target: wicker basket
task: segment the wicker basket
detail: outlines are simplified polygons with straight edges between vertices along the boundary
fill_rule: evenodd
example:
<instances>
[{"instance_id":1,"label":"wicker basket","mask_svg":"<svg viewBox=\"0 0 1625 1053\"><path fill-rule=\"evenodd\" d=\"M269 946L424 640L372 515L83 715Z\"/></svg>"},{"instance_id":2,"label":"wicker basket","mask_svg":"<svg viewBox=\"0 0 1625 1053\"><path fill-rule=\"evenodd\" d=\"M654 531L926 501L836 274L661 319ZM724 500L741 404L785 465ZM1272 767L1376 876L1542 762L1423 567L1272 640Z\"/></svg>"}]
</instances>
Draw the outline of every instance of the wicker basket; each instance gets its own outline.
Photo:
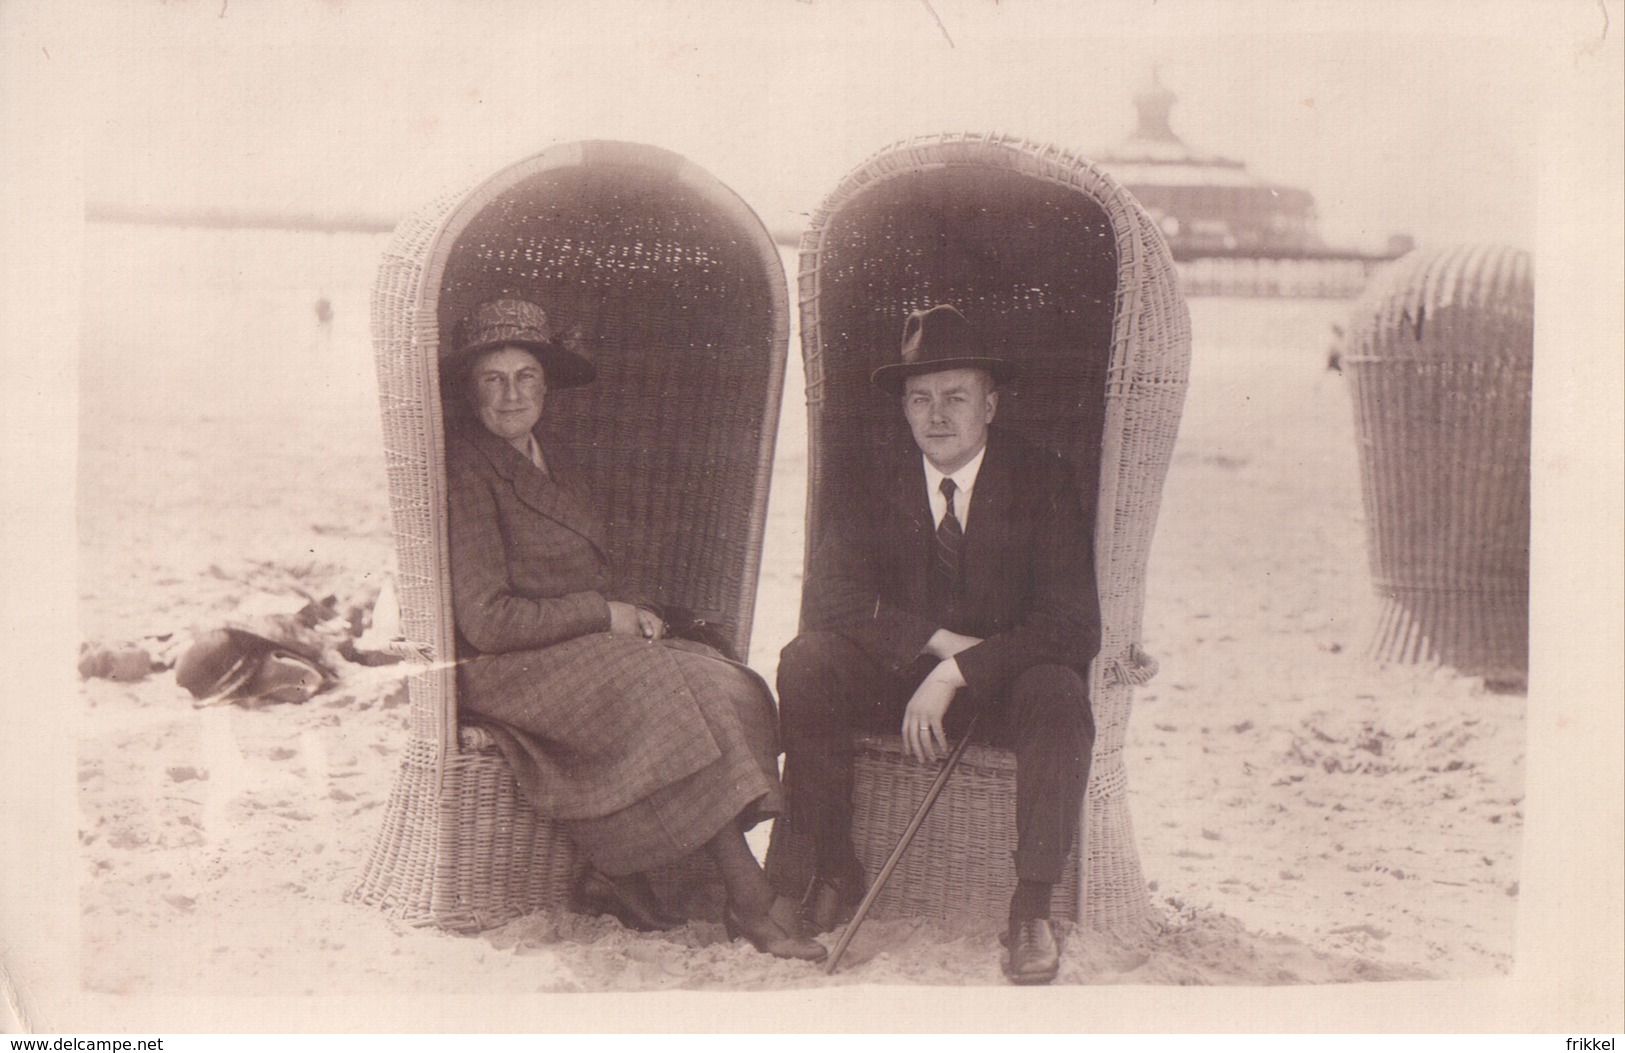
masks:
<instances>
[{"instance_id":1,"label":"wicker basket","mask_svg":"<svg viewBox=\"0 0 1625 1053\"><path fill-rule=\"evenodd\" d=\"M1443 662L1466 674L1513 685L1524 682L1528 661L1530 466L1533 329L1533 286L1529 254L1510 247L1472 246L1412 252L1383 273L1356 306L1340 352L1355 406L1371 570L1384 609L1369 652L1378 659L1401 662Z\"/></svg>"},{"instance_id":2,"label":"wicker basket","mask_svg":"<svg viewBox=\"0 0 1625 1053\"><path fill-rule=\"evenodd\" d=\"M556 327L598 367L597 383L548 401L549 423L576 440L571 452L591 481L608 527L609 554L621 581L653 599L721 615L718 625L735 656L747 656L788 339L788 300L781 258L750 207L710 176L669 151L627 143L587 142L560 146L504 169L470 191L435 202L401 224L379 268L373 299L373 323L407 653L423 663L410 680L410 738L378 841L350 897L416 923L473 931L564 900L584 865L557 827L530 810L500 755L475 737L460 738L456 704L438 357L469 308L496 295L515 295L542 303ZM682 864L664 876L669 886L695 887L694 865Z\"/></svg>"},{"instance_id":3,"label":"wicker basket","mask_svg":"<svg viewBox=\"0 0 1625 1053\"><path fill-rule=\"evenodd\" d=\"M952 135L904 142L882 151L857 168L823 203L802 240L799 284L809 426L808 553L819 543L839 496L882 446L909 441L895 402L876 397L867 381L871 368L894 360L905 312L941 302L957 304L1023 373L1000 398L999 422L1069 456L1081 474L1086 512L1094 518L1104 643L1089 677L1098 735L1078 852L1084 864L1058 911L1101 929L1136 928L1150 908L1127 809L1122 751L1133 685L1155 668L1138 650L1147 556L1183 403L1189 366L1190 321L1167 245L1149 217L1111 177L1082 158L1049 146L997 136ZM1013 757L992 749L978 751L974 778L954 777L937 806L946 815L885 892L880 908L943 916L968 912L1003 918L1014 878L1010 855L1014 824ZM882 749L866 741L855 794L855 842L871 876L894 844L930 780L892 745ZM780 822L769 857L769 872L788 891L806 880L806 850L795 831Z\"/></svg>"}]
</instances>

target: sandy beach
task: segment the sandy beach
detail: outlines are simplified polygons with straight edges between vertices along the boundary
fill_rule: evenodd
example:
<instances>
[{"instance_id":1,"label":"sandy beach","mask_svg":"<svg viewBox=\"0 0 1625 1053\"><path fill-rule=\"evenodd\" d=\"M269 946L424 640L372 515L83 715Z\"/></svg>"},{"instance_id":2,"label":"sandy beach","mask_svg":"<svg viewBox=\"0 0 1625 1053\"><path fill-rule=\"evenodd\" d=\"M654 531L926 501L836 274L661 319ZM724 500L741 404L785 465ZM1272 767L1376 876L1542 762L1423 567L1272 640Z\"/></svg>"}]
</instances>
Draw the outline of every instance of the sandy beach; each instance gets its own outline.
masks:
<instances>
[{"instance_id":1,"label":"sandy beach","mask_svg":"<svg viewBox=\"0 0 1625 1053\"><path fill-rule=\"evenodd\" d=\"M1341 376L1325 368L1331 328L1350 308L1346 301L1195 298L1192 384L1149 567L1144 643L1162 672L1137 694L1127 749L1133 819L1158 926L1134 941L1069 930L1059 985L1278 985L1507 976L1513 970L1523 827L1525 700L1441 669L1379 666L1362 655L1377 610L1369 585L1349 395ZM394 668L342 664L340 684L303 705L196 709L166 670L133 682L85 679L78 755L82 985L93 994L321 994L794 989L833 985L1000 986L996 929L896 920L866 924L838 975L765 957L703 922L657 937L627 932L611 919L542 912L474 937L414 929L342 899L374 839L406 735L407 698ZM249 606L303 596L367 602L394 568L366 320L366 295L379 238L148 230L113 226L90 229L105 274L87 273L79 475L79 616L84 639L104 645L144 641L156 658ZM802 556L805 438L798 346L793 340L751 662L771 680L780 647L793 635ZM184 273L139 276L131 264L155 243ZM334 311L324 324L312 307L321 297Z\"/></svg>"}]
</instances>

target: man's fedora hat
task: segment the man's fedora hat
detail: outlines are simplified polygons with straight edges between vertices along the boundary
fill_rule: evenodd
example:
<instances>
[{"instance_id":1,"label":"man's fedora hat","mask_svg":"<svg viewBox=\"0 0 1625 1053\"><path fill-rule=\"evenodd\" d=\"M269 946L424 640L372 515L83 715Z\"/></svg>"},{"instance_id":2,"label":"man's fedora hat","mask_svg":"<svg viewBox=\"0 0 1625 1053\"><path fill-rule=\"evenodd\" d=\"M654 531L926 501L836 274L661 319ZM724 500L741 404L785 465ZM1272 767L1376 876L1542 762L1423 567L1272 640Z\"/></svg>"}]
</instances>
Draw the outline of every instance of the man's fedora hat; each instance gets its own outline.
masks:
<instances>
[{"instance_id":1,"label":"man's fedora hat","mask_svg":"<svg viewBox=\"0 0 1625 1053\"><path fill-rule=\"evenodd\" d=\"M596 370L591 362L567 348L553 336L546 313L542 308L525 300L507 298L487 301L474 308L460 324L455 348L442 360L443 375L454 376L469 368L480 353L508 346L524 348L534 354L546 373L547 387L554 390L587 384L595 378Z\"/></svg>"},{"instance_id":2,"label":"man's fedora hat","mask_svg":"<svg viewBox=\"0 0 1625 1053\"><path fill-rule=\"evenodd\" d=\"M996 383L1004 383L1014 378L1018 371L1014 364L1004 359L986 354L981 342L965 317L952 305L938 305L926 310L914 310L907 318L902 340L900 362L879 367L870 375L873 385L893 394L900 394L905 379L910 376L956 369L979 369L990 373Z\"/></svg>"}]
</instances>

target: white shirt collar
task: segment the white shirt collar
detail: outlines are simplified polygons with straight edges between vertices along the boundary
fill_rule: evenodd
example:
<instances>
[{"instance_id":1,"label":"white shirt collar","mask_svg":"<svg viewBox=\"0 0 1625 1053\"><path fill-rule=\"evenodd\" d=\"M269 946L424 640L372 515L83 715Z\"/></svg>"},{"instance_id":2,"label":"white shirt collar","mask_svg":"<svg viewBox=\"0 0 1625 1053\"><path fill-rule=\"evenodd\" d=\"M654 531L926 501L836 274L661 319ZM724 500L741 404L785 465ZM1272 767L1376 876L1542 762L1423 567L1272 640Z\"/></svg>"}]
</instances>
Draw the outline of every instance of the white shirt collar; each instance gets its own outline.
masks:
<instances>
[{"instance_id":1,"label":"white shirt collar","mask_svg":"<svg viewBox=\"0 0 1625 1053\"><path fill-rule=\"evenodd\" d=\"M964 465L948 477L940 471L922 454L928 496L934 523L940 523L946 510L946 500L940 489L942 479L946 477L953 479L956 488L955 501L955 514L962 527L968 525L968 515L973 491L987 448L985 442L983 447Z\"/></svg>"},{"instance_id":2,"label":"white shirt collar","mask_svg":"<svg viewBox=\"0 0 1625 1053\"><path fill-rule=\"evenodd\" d=\"M539 444L534 433L528 433L527 438L527 449L526 454L531 463L544 474L548 474L548 469Z\"/></svg>"}]
</instances>

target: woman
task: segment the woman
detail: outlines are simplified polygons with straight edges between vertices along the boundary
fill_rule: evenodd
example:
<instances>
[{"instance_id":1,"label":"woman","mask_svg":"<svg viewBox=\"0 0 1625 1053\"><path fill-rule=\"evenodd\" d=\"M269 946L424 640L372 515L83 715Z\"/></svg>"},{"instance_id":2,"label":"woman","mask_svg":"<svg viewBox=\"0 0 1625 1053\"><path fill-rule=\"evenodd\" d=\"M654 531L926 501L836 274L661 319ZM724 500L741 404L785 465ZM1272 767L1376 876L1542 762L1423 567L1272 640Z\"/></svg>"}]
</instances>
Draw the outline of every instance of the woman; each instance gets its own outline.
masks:
<instances>
[{"instance_id":1,"label":"woman","mask_svg":"<svg viewBox=\"0 0 1625 1053\"><path fill-rule=\"evenodd\" d=\"M460 700L465 716L490 729L535 808L562 823L592 864L580 893L585 907L613 913L629 926L652 931L682 923L666 914L647 882L646 872L702 847L716 863L727 891L729 935L744 934L759 950L782 957L820 960L826 949L802 933L796 904L775 894L745 841L742 831L783 808L777 773L776 722L771 695L758 676L701 645L667 638L658 612L613 589L603 531L564 450L538 434L546 393L591 382L593 366L551 338L545 311L525 301L496 299L471 311L444 371L448 410L447 471L453 606L458 634Z\"/></svg>"}]
</instances>

